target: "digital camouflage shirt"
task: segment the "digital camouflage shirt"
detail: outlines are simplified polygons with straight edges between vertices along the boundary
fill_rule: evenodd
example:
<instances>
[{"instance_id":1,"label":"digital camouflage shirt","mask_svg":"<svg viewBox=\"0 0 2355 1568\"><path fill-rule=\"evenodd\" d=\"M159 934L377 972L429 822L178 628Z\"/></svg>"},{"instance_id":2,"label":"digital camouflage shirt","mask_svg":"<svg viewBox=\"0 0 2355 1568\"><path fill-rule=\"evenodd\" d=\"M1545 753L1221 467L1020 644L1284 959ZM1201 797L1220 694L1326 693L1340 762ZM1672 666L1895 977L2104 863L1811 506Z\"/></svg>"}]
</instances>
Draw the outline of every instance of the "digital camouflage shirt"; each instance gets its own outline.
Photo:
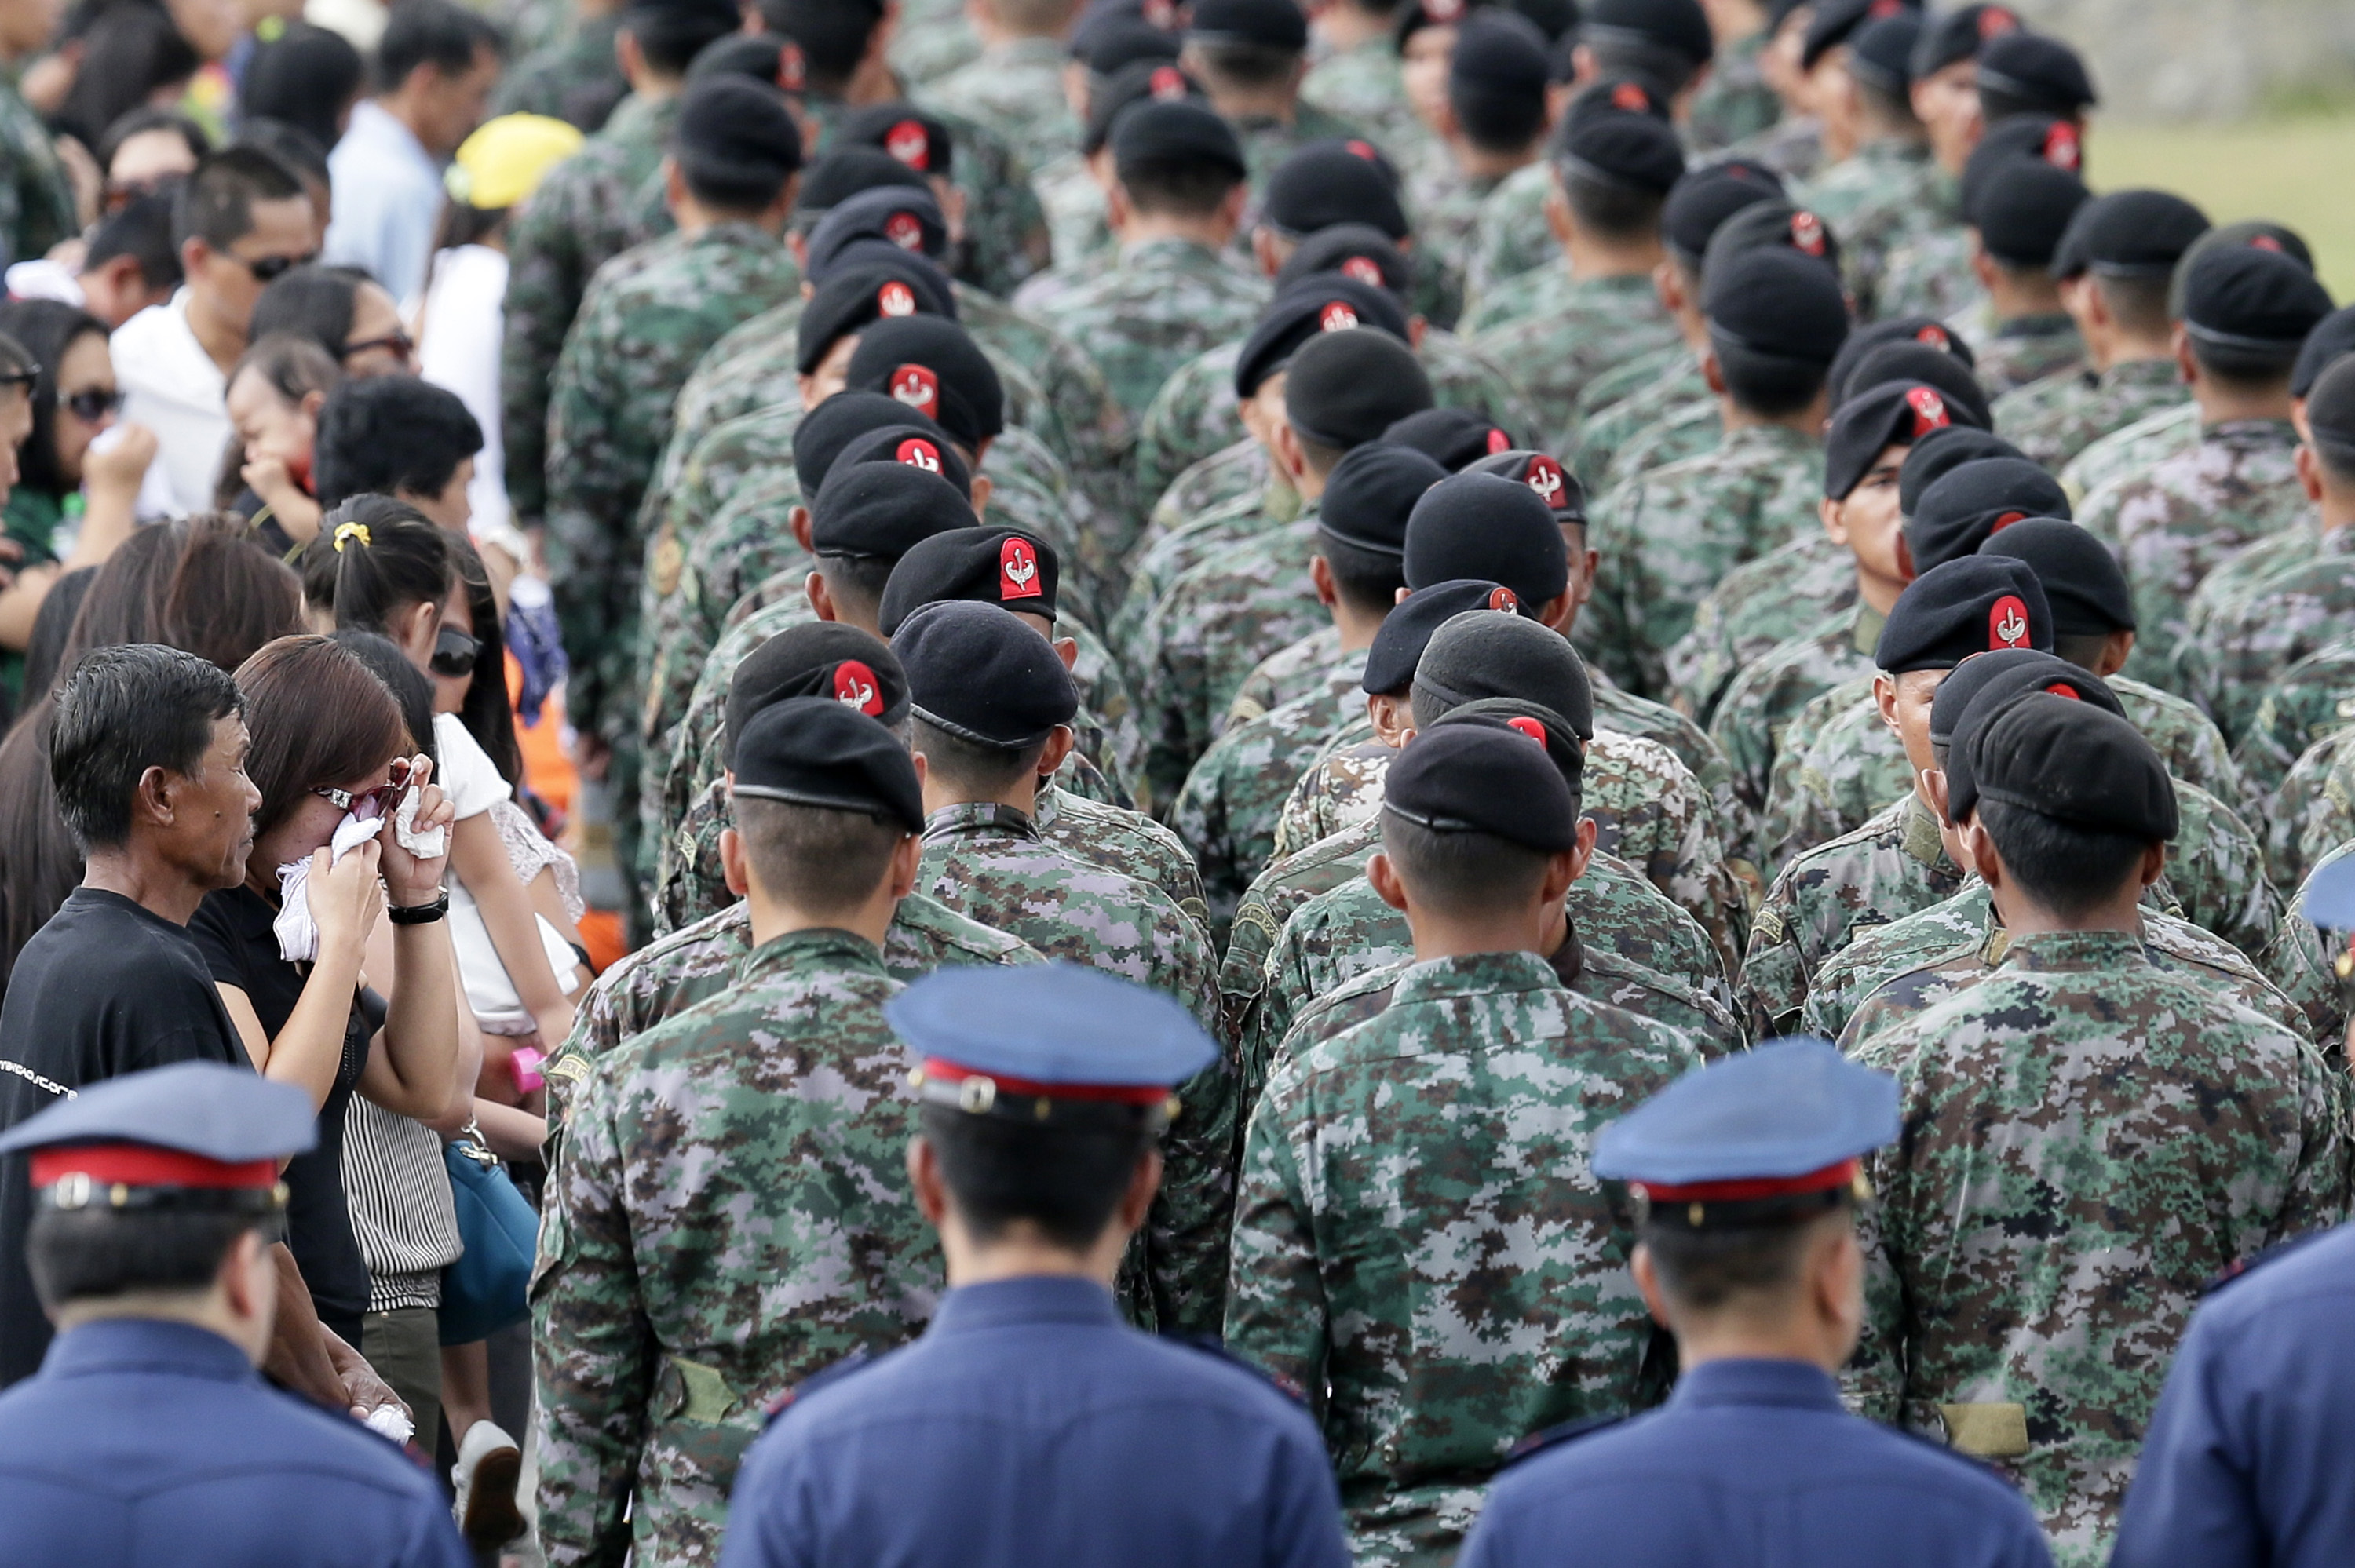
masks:
<instances>
[{"instance_id":1,"label":"digital camouflage shirt","mask_svg":"<svg viewBox=\"0 0 2355 1568\"><path fill-rule=\"evenodd\" d=\"M2282 786L2292 767L2311 748L2355 721L2355 638L2342 637L2282 670L2259 697L2247 727L2235 747L2234 756L2252 803L2261 802Z\"/></svg>"},{"instance_id":2,"label":"digital camouflage shirt","mask_svg":"<svg viewBox=\"0 0 2355 1568\"><path fill-rule=\"evenodd\" d=\"M1748 666L1832 616L1853 608L1858 594L1854 554L1818 529L1729 572L1695 609L1690 630L1664 656L1675 707L1705 726L1713 724L1716 711L1735 677Z\"/></svg>"},{"instance_id":3,"label":"digital camouflage shirt","mask_svg":"<svg viewBox=\"0 0 2355 1568\"><path fill-rule=\"evenodd\" d=\"M1039 303L1037 313L1095 365L1121 406L1133 418L1141 418L1166 379L1189 359L1215 345L1247 334L1269 298L1269 285L1230 259L1188 239L1166 238L1124 248L1115 266Z\"/></svg>"},{"instance_id":4,"label":"digital camouflage shirt","mask_svg":"<svg viewBox=\"0 0 2355 1568\"><path fill-rule=\"evenodd\" d=\"M1990 408L1995 428L2030 459L2057 474L2097 441L2150 416L2186 403L2189 396L2172 359L2135 359L2118 363L2104 373L2078 367L2063 368L2001 395Z\"/></svg>"},{"instance_id":5,"label":"digital camouflage shirt","mask_svg":"<svg viewBox=\"0 0 2355 1568\"><path fill-rule=\"evenodd\" d=\"M1787 728L1817 696L1848 680L1872 673L1872 654L1886 616L1860 601L1819 620L1811 631L1783 643L1742 667L1716 705L1708 731L1733 769L1734 787L1746 807L1763 814Z\"/></svg>"},{"instance_id":6,"label":"digital camouflage shirt","mask_svg":"<svg viewBox=\"0 0 2355 1568\"><path fill-rule=\"evenodd\" d=\"M2256 719L2256 709L2279 678L2299 662L2339 641L2355 624L2355 531L2344 526L2326 530L2313 515L2247 547L2210 572L2195 594L2189 613L2191 632L2178 655L2181 683L2203 703L2230 736L2243 737Z\"/></svg>"},{"instance_id":7,"label":"digital camouflage shirt","mask_svg":"<svg viewBox=\"0 0 2355 1568\"><path fill-rule=\"evenodd\" d=\"M2140 475L2165 460L2194 450L2200 440L2202 426L2198 406L2189 398L2162 408L2093 443L2060 471L2062 486L2077 505L2110 483Z\"/></svg>"},{"instance_id":8,"label":"digital camouflage shirt","mask_svg":"<svg viewBox=\"0 0 2355 1568\"><path fill-rule=\"evenodd\" d=\"M1497 365L1509 367L1541 422L1521 439L1529 442L1574 428L1579 397L1600 374L1678 342L1677 325L1660 302L1648 275L1641 272L1577 281L1560 264L1523 275L1533 282L1513 302L1519 313L1508 317L1494 308L1470 338L1474 348Z\"/></svg>"}]
</instances>

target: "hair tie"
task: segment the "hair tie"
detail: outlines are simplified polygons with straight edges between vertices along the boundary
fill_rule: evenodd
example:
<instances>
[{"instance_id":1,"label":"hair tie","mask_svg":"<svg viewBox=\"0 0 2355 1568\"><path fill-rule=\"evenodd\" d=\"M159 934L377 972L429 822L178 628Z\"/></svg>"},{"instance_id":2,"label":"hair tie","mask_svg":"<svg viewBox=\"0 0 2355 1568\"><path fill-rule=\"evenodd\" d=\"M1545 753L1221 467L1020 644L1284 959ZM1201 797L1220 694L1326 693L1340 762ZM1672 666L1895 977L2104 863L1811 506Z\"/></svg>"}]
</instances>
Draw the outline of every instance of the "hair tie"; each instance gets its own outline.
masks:
<instances>
[{"instance_id":1,"label":"hair tie","mask_svg":"<svg viewBox=\"0 0 2355 1568\"><path fill-rule=\"evenodd\" d=\"M372 546L371 533L366 524L357 522L346 522L337 526L333 536L334 550L339 555L344 551L347 539L356 538L364 548Z\"/></svg>"}]
</instances>

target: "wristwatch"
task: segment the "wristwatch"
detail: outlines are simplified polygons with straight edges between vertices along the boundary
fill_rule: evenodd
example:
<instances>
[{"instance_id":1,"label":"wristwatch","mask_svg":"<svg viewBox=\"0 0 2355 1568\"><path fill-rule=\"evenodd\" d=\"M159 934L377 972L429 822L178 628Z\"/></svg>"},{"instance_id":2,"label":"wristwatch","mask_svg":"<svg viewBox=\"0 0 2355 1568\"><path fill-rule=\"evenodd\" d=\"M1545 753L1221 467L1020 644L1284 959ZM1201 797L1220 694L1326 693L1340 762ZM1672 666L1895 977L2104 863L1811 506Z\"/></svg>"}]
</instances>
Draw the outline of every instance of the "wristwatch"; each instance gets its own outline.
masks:
<instances>
[{"instance_id":1,"label":"wristwatch","mask_svg":"<svg viewBox=\"0 0 2355 1568\"><path fill-rule=\"evenodd\" d=\"M450 907L449 895L445 886L431 903L408 906L388 906L386 912L387 916L395 926L412 926L429 924L444 918Z\"/></svg>"}]
</instances>

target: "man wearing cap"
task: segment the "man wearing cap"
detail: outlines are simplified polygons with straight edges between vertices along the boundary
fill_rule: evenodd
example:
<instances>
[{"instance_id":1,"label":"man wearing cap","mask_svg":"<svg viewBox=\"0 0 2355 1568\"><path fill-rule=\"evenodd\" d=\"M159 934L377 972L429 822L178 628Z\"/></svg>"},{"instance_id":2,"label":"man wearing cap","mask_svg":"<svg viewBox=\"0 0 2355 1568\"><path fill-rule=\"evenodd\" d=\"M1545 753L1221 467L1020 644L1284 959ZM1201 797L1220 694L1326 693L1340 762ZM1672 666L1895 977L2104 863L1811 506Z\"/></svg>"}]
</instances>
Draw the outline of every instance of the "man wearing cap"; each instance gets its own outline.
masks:
<instances>
[{"instance_id":1,"label":"man wearing cap","mask_svg":"<svg viewBox=\"0 0 2355 1568\"><path fill-rule=\"evenodd\" d=\"M1406 155L1429 134L1410 107L1401 75L1398 12L1391 5L1357 0L1320 0L1305 6L1316 58L1302 80L1299 98L1305 103L1357 126L1385 147ZM1462 7L1452 0L1435 0L1420 7L1428 24L1442 16L1460 16Z\"/></svg>"},{"instance_id":2,"label":"man wearing cap","mask_svg":"<svg viewBox=\"0 0 2355 1568\"><path fill-rule=\"evenodd\" d=\"M1828 164L1805 184L1806 204L1847 237L1862 213L1902 203L1921 203L1928 193L1932 165L1926 131L1910 105L1910 60L1923 24L1920 10L1897 3L1876 6L1870 0L1828 0L1816 6L1801 46L1800 65L1822 124Z\"/></svg>"},{"instance_id":3,"label":"man wearing cap","mask_svg":"<svg viewBox=\"0 0 2355 1568\"><path fill-rule=\"evenodd\" d=\"M306 1095L227 1063L186 1061L91 1085L0 1135L0 1152L27 1162L38 1199L27 1248L31 1273L59 1330L37 1374L0 1396L0 1552L21 1568L97 1563L381 1564L383 1568L456 1568L471 1561L437 1486L396 1451L345 1417L318 1411L265 1386L255 1369L271 1348L279 1293L272 1245L283 1229L286 1198L280 1165L316 1143L316 1119Z\"/></svg>"},{"instance_id":4,"label":"man wearing cap","mask_svg":"<svg viewBox=\"0 0 2355 1568\"><path fill-rule=\"evenodd\" d=\"M1709 72L1693 96L1682 131L1698 151L1721 151L1769 131L1785 116L1782 99L1768 80L1764 60L1774 36L1773 6L1755 0L1721 0L1706 9L1715 46Z\"/></svg>"},{"instance_id":5,"label":"man wearing cap","mask_svg":"<svg viewBox=\"0 0 2355 1568\"><path fill-rule=\"evenodd\" d=\"M1468 11L1455 27L1455 40L1448 54L1439 152L1415 160L1409 181L1423 244L1444 272L1453 308L1441 313L1451 323L1459 313L1466 267L1484 204L1509 175L1538 162L1550 125L1548 38L1533 21L1508 7L1481 6Z\"/></svg>"},{"instance_id":6,"label":"man wearing cap","mask_svg":"<svg viewBox=\"0 0 2355 1568\"><path fill-rule=\"evenodd\" d=\"M926 84L927 101L989 129L1035 167L1077 140L1062 90L1064 42L1080 10L1077 0L982 0L964 8L966 19L984 45L979 58Z\"/></svg>"},{"instance_id":7,"label":"man wearing cap","mask_svg":"<svg viewBox=\"0 0 2355 1568\"><path fill-rule=\"evenodd\" d=\"M748 1457L734 1499L727 1562L756 1568L889 1561L917 1565L1117 1560L1175 1568L1252 1564L1346 1568L1335 1484L1314 1427L1293 1399L1218 1353L1124 1327L1113 1296L1121 1259L1146 1220L1163 1167L1156 1139L1193 1112L1177 1088L1218 1058L1217 1047L1174 1001L1075 966L1057 965L1015 977L970 973L922 981L889 1004L889 1016L917 1058L921 1109L906 1158L916 1205L941 1239L949 1286L922 1337L901 1351L834 1368L795 1389Z\"/></svg>"},{"instance_id":8,"label":"man wearing cap","mask_svg":"<svg viewBox=\"0 0 2355 1568\"><path fill-rule=\"evenodd\" d=\"M1723 434L1716 450L1657 468L1606 493L1595 505L1593 531L1601 563L1583 629L1598 660L1623 685L1659 699L1670 691L1666 654L1690 628L1692 611L1729 569L1821 529L1816 514L1824 482L1819 433L1828 409L1826 375L1849 330L1847 305L1831 270L1798 252L1764 249L1731 259L1710 283L1706 308L1710 344L1703 351L1703 372L1717 397Z\"/></svg>"},{"instance_id":9,"label":"man wearing cap","mask_svg":"<svg viewBox=\"0 0 2355 1568\"><path fill-rule=\"evenodd\" d=\"M856 1350L881 1350L906 1340L927 1318L940 1288L938 1255L907 1204L902 1145L913 1096L882 1004L900 989L880 962L894 908L916 882L923 808L915 764L879 721L828 695L791 698L762 709L742 729L734 758L737 827L727 842L730 880L745 885L752 948L732 986L623 1043L597 1061L577 1090L549 1190L534 1283L540 1538L552 1561L618 1562L627 1550L669 1561L715 1558L738 1458L758 1431L762 1408L801 1379Z\"/></svg>"},{"instance_id":10,"label":"man wearing cap","mask_svg":"<svg viewBox=\"0 0 2355 1568\"><path fill-rule=\"evenodd\" d=\"M1945 1457L1849 1414L1835 1382L1857 1342L1866 1309L1865 1255L1856 1233L1869 1192L1860 1171L1866 1155L1899 1139L1898 1092L1889 1075L1855 1066L1818 1038L1781 1040L1687 1075L1604 1128L1594 1146L1595 1175L1629 1183L1637 1210L1634 1276L1655 1319L1676 1337L1679 1379L1663 1408L1619 1420L1574 1424L1528 1438L1501 1475L1459 1562L1466 1568L1604 1563L1623 1568L1793 1561L1839 1568L1899 1561L1974 1568L2041 1568L2051 1558L2035 1517L2012 1489L1971 1462Z\"/></svg>"},{"instance_id":11,"label":"man wearing cap","mask_svg":"<svg viewBox=\"0 0 2355 1568\"><path fill-rule=\"evenodd\" d=\"M2105 1559L2145 1426L2198 1292L2219 1268L2339 1216L2346 1199L2345 1104L2338 1075L2299 1035L2152 965L2144 953L2137 901L2162 869L2179 817L2163 764L2128 723L2087 703L2038 690L2002 705L1975 704L1955 736L1946 776L1950 804L2010 940L1994 973L1872 1042L1875 1056L1899 1073L1905 1139L1869 1166L1881 1200L1869 1251L1867 1330L1853 1382L1865 1411L1991 1461L2020 1485L2066 1563Z\"/></svg>"},{"instance_id":12,"label":"man wearing cap","mask_svg":"<svg viewBox=\"0 0 2355 1568\"><path fill-rule=\"evenodd\" d=\"M1561 1420L1618 1412L1644 1401L1650 1327L1626 1262L1634 1238L1620 1202L1582 1175L1594 1134L1611 1108L1662 1086L1700 1059L1689 1034L1567 991L1541 953L1545 924L1593 852L1568 780L1535 737L1501 723L1442 726L1416 741L1390 772L1373 883L1413 928L1415 964L1400 976L1388 1010L1275 1065L1250 1123L1236 1208L1235 1262L1224 1332L1228 1346L1305 1391L1335 1458L1357 1562L1384 1565L1439 1560L1452 1552L1479 1508L1481 1484L1517 1440ZM1448 1297L1445 1328L1416 1306L1436 1291Z\"/></svg>"},{"instance_id":13,"label":"man wearing cap","mask_svg":"<svg viewBox=\"0 0 2355 1568\"><path fill-rule=\"evenodd\" d=\"M2196 447L2086 498L2079 520L2115 549L2126 569L2140 615L2138 641L2128 670L2158 684L2179 685L2174 663L2190 636L2190 601L2209 570L2247 544L2294 526L2309 503L2298 476L2290 377L2307 333L2331 312L2330 297L2310 272L2285 253L2251 247L2218 247L2189 260L2177 363L2200 410L2200 436Z\"/></svg>"}]
</instances>

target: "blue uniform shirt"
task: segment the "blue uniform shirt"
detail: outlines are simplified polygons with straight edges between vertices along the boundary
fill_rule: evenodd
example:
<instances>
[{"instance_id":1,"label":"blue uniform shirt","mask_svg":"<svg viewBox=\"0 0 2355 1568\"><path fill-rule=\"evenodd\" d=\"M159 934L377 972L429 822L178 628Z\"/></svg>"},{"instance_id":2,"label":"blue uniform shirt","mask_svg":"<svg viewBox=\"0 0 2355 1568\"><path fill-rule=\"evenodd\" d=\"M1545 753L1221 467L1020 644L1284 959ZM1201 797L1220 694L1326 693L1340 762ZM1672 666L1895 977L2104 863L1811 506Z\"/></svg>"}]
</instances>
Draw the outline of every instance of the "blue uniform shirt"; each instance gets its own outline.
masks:
<instances>
[{"instance_id":1,"label":"blue uniform shirt","mask_svg":"<svg viewBox=\"0 0 2355 1568\"><path fill-rule=\"evenodd\" d=\"M1805 1563L1809 1568L2043 1568L2051 1557L2032 1511L2004 1480L1972 1462L1846 1413L1831 1378L1811 1364L1780 1361L1731 1359L1689 1369L1663 1407L1538 1454L1500 1474L1459 1561L1459 1568L1747 1568Z\"/></svg>"},{"instance_id":2,"label":"blue uniform shirt","mask_svg":"<svg viewBox=\"0 0 2355 1568\"><path fill-rule=\"evenodd\" d=\"M2121 1520L2111 1568L2147 1568L2177 1563L2220 1568L2346 1563L2355 1539L2355 1474L2348 1467L2355 1444L2355 1355L2349 1352L2345 1326L2355 1294L2355 1226L2342 1226L2259 1266L2202 1303L2177 1357L2154 1414Z\"/></svg>"},{"instance_id":3,"label":"blue uniform shirt","mask_svg":"<svg viewBox=\"0 0 2355 1568\"><path fill-rule=\"evenodd\" d=\"M439 1487L379 1436L265 1385L240 1349L216 1333L186 1324L127 1319L90 1322L54 1339L38 1372L0 1395L0 1562L17 1568L471 1568Z\"/></svg>"},{"instance_id":4,"label":"blue uniform shirt","mask_svg":"<svg viewBox=\"0 0 2355 1568\"><path fill-rule=\"evenodd\" d=\"M731 1503L723 1568L890 1564L898 1568L1211 1568L1274 1564L1348 1568L1337 1495L1322 1444L1306 1414L1253 1372L1206 1352L1152 1338L1123 1325L1109 1292L1089 1279L1036 1277L959 1287L946 1295L921 1340L800 1395L748 1452Z\"/></svg>"}]
</instances>

